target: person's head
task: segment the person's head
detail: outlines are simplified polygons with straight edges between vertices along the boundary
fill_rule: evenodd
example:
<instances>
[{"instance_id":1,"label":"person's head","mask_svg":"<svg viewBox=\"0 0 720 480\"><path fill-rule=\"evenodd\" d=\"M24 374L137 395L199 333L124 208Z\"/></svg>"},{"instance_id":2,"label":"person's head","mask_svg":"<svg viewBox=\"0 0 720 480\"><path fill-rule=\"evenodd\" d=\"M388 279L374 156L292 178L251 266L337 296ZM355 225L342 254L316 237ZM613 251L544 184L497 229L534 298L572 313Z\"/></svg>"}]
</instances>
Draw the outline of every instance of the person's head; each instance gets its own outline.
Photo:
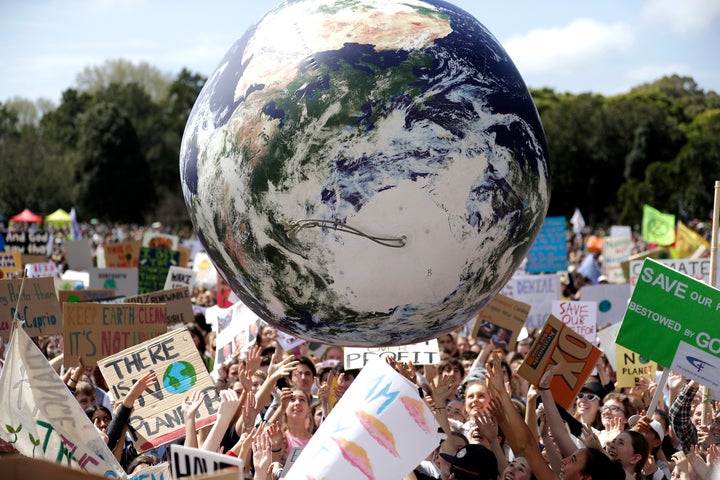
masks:
<instances>
[{"instance_id":1,"label":"person's head","mask_svg":"<svg viewBox=\"0 0 720 480\"><path fill-rule=\"evenodd\" d=\"M521 456L518 456L513 459L504 470L502 476L502 480L536 480L535 476L531 470L530 465L526 458Z\"/></svg>"},{"instance_id":2,"label":"person's head","mask_svg":"<svg viewBox=\"0 0 720 480\"><path fill-rule=\"evenodd\" d=\"M593 448L584 448L575 451L572 455L563 459L562 464L560 477L564 480L625 480L625 472L620 463L609 458L603 451Z\"/></svg>"},{"instance_id":3,"label":"person's head","mask_svg":"<svg viewBox=\"0 0 720 480\"><path fill-rule=\"evenodd\" d=\"M312 431L315 432L320 426L322 422L323 416L322 406L320 401L316 401L311 404L310 410L310 414L312 418Z\"/></svg>"},{"instance_id":4,"label":"person's head","mask_svg":"<svg viewBox=\"0 0 720 480\"><path fill-rule=\"evenodd\" d=\"M446 411L448 419L453 419L459 422L464 423L466 420L466 415L464 405L462 401L455 399L448 402L446 406Z\"/></svg>"},{"instance_id":5,"label":"person's head","mask_svg":"<svg viewBox=\"0 0 720 480\"><path fill-rule=\"evenodd\" d=\"M487 448L491 448L491 439L484 436L481 429L479 428L474 420L469 420L463 424L463 432L467 438L469 444L477 445L481 445Z\"/></svg>"},{"instance_id":6,"label":"person's head","mask_svg":"<svg viewBox=\"0 0 720 480\"><path fill-rule=\"evenodd\" d=\"M496 480L499 474L497 459L491 450L481 445L469 444L460 448L455 455L440 453L441 457L450 463L450 479L455 480Z\"/></svg>"},{"instance_id":7,"label":"person's head","mask_svg":"<svg viewBox=\"0 0 720 480\"><path fill-rule=\"evenodd\" d=\"M290 375L291 384L296 387L303 389L309 395L315 380L316 370L314 363L309 357L298 357L298 364L293 370Z\"/></svg>"},{"instance_id":8,"label":"person's head","mask_svg":"<svg viewBox=\"0 0 720 480\"><path fill-rule=\"evenodd\" d=\"M692 415L692 422L696 428L700 426L702 423L702 405L703 404L699 403L694 407Z\"/></svg>"},{"instance_id":9,"label":"person's head","mask_svg":"<svg viewBox=\"0 0 720 480\"><path fill-rule=\"evenodd\" d=\"M310 395L301 388L293 387L291 390L290 400L285 410L286 420L300 420L304 421L310 418L310 409L311 399Z\"/></svg>"},{"instance_id":10,"label":"person's head","mask_svg":"<svg viewBox=\"0 0 720 480\"><path fill-rule=\"evenodd\" d=\"M481 411L489 404L490 396L486 384L482 381L476 380L468 382L465 386L464 392L465 396L465 410L468 418L473 418L481 413Z\"/></svg>"},{"instance_id":11,"label":"person's head","mask_svg":"<svg viewBox=\"0 0 720 480\"><path fill-rule=\"evenodd\" d=\"M459 354L462 355L465 351L470 351L470 346L471 348L468 338L464 335L459 335L456 340L456 348Z\"/></svg>"},{"instance_id":12,"label":"person's head","mask_svg":"<svg viewBox=\"0 0 720 480\"><path fill-rule=\"evenodd\" d=\"M198 350L201 354L206 352L206 348L205 337L205 333L197 324L193 323L187 323L186 326Z\"/></svg>"},{"instance_id":13,"label":"person's head","mask_svg":"<svg viewBox=\"0 0 720 480\"><path fill-rule=\"evenodd\" d=\"M91 384L85 381L77 381L76 388L74 394L76 399L82 408L86 410L90 407L97 406L96 394L95 387Z\"/></svg>"},{"instance_id":14,"label":"person's head","mask_svg":"<svg viewBox=\"0 0 720 480\"><path fill-rule=\"evenodd\" d=\"M453 456L461 448L468 444L468 440L460 432L453 431L448 437L441 441L438 451L434 459L437 466L440 471L441 477L442 480L448 480L451 474L450 471L451 464L442 457L442 454Z\"/></svg>"},{"instance_id":15,"label":"person's head","mask_svg":"<svg viewBox=\"0 0 720 480\"><path fill-rule=\"evenodd\" d=\"M205 336L205 340L207 352L210 356L214 358L216 353L216 339L217 335L214 330L209 332Z\"/></svg>"},{"instance_id":16,"label":"person's head","mask_svg":"<svg viewBox=\"0 0 720 480\"><path fill-rule=\"evenodd\" d=\"M159 464L161 460L158 456L150 454L140 454L127 465L126 472L130 474L138 472L143 469Z\"/></svg>"},{"instance_id":17,"label":"person's head","mask_svg":"<svg viewBox=\"0 0 720 480\"><path fill-rule=\"evenodd\" d=\"M597 382L590 382L583 386L577 396L575 408L576 418L593 427L597 428L602 426L600 415L600 411L602 398L602 386Z\"/></svg>"},{"instance_id":18,"label":"person's head","mask_svg":"<svg viewBox=\"0 0 720 480\"><path fill-rule=\"evenodd\" d=\"M619 461L626 472L639 476L649 454L649 445L644 435L638 432L630 430L622 431L612 442L607 445L607 454L611 459Z\"/></svg>"},{"instance_id":19,"label":"person's head","mask_svg":"<svg viewBox=\"0 0 720 480\"><path fill-rule=\"evenodd\" d=\"M532 345L533 340L531 337L527 337L522 340L519 340L516 345L516 350L521 356L525 357L529 351Z\"/></svg>"},{"instance_id":20,"label":"person's head","mask_svg":"<svg viewBox=\"0 0 720 480\"><path fill-rule=\"evenodd\" d=\"M254 395L266 380L267 378L267 373L261 370L256 370L251 376L251 390Z\"/></svg>"},{"instance_id":21,"label":"person's head","mask_svg":"<svg viewBox=\"0 0 720 480\"><path fill-rule=\"evenodd\" d=\"M112 418L111 412L105 407L101 405L95 405L89 407L85 409L85 413L95 426L95 427L104 432L106 432Z\"/></svg>"},{"instance_id":22,"label":"person's head","mask_svg":"<svg viewBox=\"0 0 720 480\"><path fill-rule=\"evenodd\" d=\"M344 355L343 348L339 346L331 345L325 350L321 356L321 361L331 360L339 362L344 362Z\"/></svg>"},{"instance_id":23,"label":"person's head","mask_svg":"<svg viewBox=\"0 0 720 480\"><path fill-rule=\"evenodd\" d=\"M478 353L472 350L461 352L460 357L461 363L465 371L469 371L478 355Z\"/></svg>"},{"instance_id":24,"label":"person's head","mask_svg":"<svg viewBox=\"0 0 720 480\"><path fill-rule=\"evenodd\" d=\"M455 337L453 333L446 333L437 338L439 351L447 350L450 356L454 356L458 353L457 348Z\"/></svg>"},{"instance_id":25,"label":"person's head","mask_svg":"<svg viewBox=\"0 0 720 480\"><path fill-rule=\"evenodd\" d=\"M454 356L442 361L438 364L437 371L439 377L442 378L451 377L451 382L450 391L452 396L457 389L465 375L465 370L460 360Z\"/></svg>"},{"instance_id":26,"label":"person's head","mask_svg":"<svg viewBox=\"0 0 720 480\"><path fill-rule=\"evenodd\" d=\"M624 424L627 424L629 418L636 413L636 412L626 394L611 392L605 396L601 410L601 417L603 425L607 430L609 424L609 420L613 418L619 418L623 420Z\"/></svg>"}]
</instances>

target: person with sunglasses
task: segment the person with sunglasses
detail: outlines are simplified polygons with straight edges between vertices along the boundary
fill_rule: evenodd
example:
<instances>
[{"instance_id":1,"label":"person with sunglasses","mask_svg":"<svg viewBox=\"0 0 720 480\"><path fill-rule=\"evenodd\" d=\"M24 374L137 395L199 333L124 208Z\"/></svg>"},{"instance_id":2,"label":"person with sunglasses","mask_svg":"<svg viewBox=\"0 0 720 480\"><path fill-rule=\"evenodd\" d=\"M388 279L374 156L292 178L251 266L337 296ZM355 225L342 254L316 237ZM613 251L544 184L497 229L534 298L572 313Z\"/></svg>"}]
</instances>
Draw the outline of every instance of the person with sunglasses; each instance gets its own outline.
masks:
<instances>
[{"instance_id":1,"label":"person with sunglasses","mask_svg":"<svg viewBox=\"0 0 720 480\"><path fill-rule=\"evenodd\" d=\"M581 389L577 396L575 407L574 417L581 422L591 427L597 436L603 427L600 414L601 402L603 398L604 390L602 386L599 382L587 382Z\"/></svg>"}]
</instances>

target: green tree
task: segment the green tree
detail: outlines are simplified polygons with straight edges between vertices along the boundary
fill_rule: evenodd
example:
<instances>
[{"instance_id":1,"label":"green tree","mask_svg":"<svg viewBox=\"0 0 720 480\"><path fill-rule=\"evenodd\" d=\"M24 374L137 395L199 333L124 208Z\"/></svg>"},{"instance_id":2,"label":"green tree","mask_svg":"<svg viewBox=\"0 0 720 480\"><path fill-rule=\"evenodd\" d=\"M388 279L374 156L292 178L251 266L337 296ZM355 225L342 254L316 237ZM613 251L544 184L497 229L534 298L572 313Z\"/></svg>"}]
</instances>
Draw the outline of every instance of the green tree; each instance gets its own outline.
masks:
<instances>
[{"instance_id":1,"label":"green tree","mask_svg":"<svg viewBox=\"0 0 720 480\"><path fill-rule=\"evenodd\" d=\"M96 217L104 220L143 223L145 219L145 213L152 207L155 200L155 193L149 174L149 169L141 150L137 134L130 120L114 103L98 102L80 116L80 122L78 148L78 163L75 170L75 197L78 208L88 217Z\"/></svg>"},{"instance_id":2,"label":"green tree","mask_svg":"<svg viewBox=\"0 0 720 480\"><path fill-rule=\"evenodd\" d=\"M94 93L106 89L113 84L124 85L134 83L140 85L153 101L158 102L166 98L169 87L173 80L172 74L165 73L145 62L135 63L122 59L107 60L103 65L87 67L75 77L78 90Z\"/></svg>"}]
</instances>

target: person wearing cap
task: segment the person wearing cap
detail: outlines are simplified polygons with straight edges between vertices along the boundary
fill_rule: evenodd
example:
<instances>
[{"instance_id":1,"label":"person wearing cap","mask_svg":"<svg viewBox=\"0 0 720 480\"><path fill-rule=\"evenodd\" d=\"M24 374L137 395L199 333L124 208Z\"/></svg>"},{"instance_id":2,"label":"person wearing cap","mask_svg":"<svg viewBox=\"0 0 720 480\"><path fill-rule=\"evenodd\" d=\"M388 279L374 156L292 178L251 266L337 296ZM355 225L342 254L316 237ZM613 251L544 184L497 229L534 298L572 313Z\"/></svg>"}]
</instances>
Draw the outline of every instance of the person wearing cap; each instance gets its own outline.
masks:
<instances>
[{"instance_id":1,"label":"person wearing cap","mask_svg":"<svg viewBox=\"0 0 720 480\"><path fill-rule=\"evenodd\" d=\"M603 427L600 413L601 403L606 392L604 388L600 382L589 382L584 384L577 396L575 411L573 417L591 427L597 436Z\"/></svg>"},{"instance_id":2,"label":"person wearing cap","mask_svg":"<svg viewBox=\"0 0 720 480\"><path fill-rule=\"evenodd\" d=\"M468 444L459 449L455 455L451 455L446 453L441 453L440 456L450 464L450 480L497 480L499 474L496 457L489 449L484 446L477 444Z\"/></svg>"},{"instance_id":3,"label":"person wearing cap","mask_svg":"<svg viewBox=\"0 0 720 480\"><path fill-rule=\"evenodd\" d=\"M670 480L672 474L668 463L664 458L660 450L664 436L664 429L662 424L656 419L650 419L645 416L639 417L631 427L631 429L642 434L648 442L650 453L646 462L642 469L642 474L646 480Z\"/></svg>"}]
</instances>

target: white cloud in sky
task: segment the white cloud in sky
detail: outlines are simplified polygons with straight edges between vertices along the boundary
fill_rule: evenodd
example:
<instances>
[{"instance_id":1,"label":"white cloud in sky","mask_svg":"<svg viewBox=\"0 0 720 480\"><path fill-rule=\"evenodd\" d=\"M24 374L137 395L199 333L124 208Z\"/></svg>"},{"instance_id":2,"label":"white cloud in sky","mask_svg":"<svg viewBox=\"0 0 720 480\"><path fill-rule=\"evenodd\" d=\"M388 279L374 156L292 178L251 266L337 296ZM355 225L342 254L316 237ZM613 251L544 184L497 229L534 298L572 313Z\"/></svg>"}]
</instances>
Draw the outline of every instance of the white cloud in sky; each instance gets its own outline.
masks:
<instances>
[{"instance_id":1,"label":"white cloud in sky","mask_svg":"<svg viewBox=\"0 0 720 480\"><path fill-rule=\"evenodd\" d=\"M707 30L720 16L720 0L647 0L642 9L643 18L647 21L669 26L672 32L682 35L692 33L698 33Z\"/></svg>"},{"instance_id":2,"label":"white cloud in sky","mask_svg":"<svg viewBox=\"0 0 720 480\"><path fill-rule=\"evenodd\" d=\"M503 42L507 51L520 71L524 73L550 72L560 68L570 69L594 62L607 54L630 49L636 41L631 29L623 23L604 24L588 18L578 18L566 26L546 29L534 29L523 35L513 37Z\"/></svg>"}]
</instances>

